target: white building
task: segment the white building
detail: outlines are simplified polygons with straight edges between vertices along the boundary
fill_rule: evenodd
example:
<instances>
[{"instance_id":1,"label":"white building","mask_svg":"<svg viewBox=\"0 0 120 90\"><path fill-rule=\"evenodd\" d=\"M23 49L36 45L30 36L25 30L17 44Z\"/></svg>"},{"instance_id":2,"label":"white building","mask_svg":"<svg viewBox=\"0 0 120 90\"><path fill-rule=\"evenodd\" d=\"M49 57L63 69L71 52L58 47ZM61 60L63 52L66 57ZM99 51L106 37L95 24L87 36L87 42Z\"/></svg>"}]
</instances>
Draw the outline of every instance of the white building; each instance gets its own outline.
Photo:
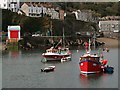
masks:
<instances>
[{"instance_id":1,"label":"white building","mask_svg":"<svg viewBox=\"0 0 120 90\"><path fill-rule=\"evenodd\" d=\"M5 9L12 10L10 11L17 12L18 11L20 7L20 3L19 0L0 0L0 8Z\"/></svg>"},{"instance_id":2,"label":"white building","mask_svg":"<svg viewBox=\"0 0 120 90\"><path fill-rule=\"evenodd\" d=\"M100 31L107 32L119 32L120 30L120 17L116 16L112 17L114 16L109 17L111 16L107 17L109 16L101 18L100 22L99 20L99 25Z\"/></svg>"},{"instance_id":3,"label":"white building","mask_svg":"<svg viewBox=\"0 0 120 90\"><path fill-rule=\"evenodd\" d=\"M78 20L79 20L87 22L97 22L98 20L98 16L97 18L91 10L79 10L71 12L74 13L77 21Z\"/></svg>"},{"instance_id":4,"label":"white building","mask_svg":"<svg viewBox=\"0 0 120 90\"><path fill-rule=\"evenodd\" d=\"M24 3L21 7L20 11L21 10L27 15L25 16L36 17L41 17L41 16L46 14L47 12L47 8L42 6L43 5L35 5L31 3Z\"/></svg>"},{"instance_id":5,"label":"white building","mask_svg":"<svg viewBox=\"0 0 120 90\"><path fill-rule=\"evenodd\" d=\"M47 8L47 14L51 16L51 19L59 19L59 12L55 11L55 9L53 8Z\"/></svg>"},{"instance_id":6,"label":"white building","mask_svg":"<svg viewBox=\"0 0 120 90\"><path fill-rule=\"evenodd\" d=\"M37 3L31 3L27 2L29 3L25 3L22 5L20 10L21 10L27 15L25 16L36 17L41 17L45 15L49 15L51 18L52 19L59 19L59 12L55 11L55 9L51 7L46 7L48 6L40 3L36 4Z\"/></svg>"},{"instance_id":7,"label":"white building","mask_svg":"<svg viewBox=\"0 0 120 90\"><path fill-rule=\"evenodd\" d=\"M5 9L7 9L7 0L0 0L0 8Z\"/></svg>"}]
</instances>

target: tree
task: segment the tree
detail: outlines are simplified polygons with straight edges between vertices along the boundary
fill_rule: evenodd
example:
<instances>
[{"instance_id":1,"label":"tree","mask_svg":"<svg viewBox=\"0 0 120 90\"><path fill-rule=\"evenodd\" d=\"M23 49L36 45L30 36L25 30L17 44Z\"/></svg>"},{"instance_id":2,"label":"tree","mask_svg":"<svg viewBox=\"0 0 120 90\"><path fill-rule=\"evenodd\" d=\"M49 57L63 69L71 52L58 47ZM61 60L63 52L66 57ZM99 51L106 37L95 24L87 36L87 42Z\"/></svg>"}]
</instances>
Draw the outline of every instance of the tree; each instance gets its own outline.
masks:
<instances>
[{"instance_id":1,"label":"tree","mask_svg":"<svg viewBox=\"0 0 120 90\"><path fill-rule=\"evenodd\" d=\"M46 16L44 18L43 16L41 23L42 21L42 32L47 33L48 31L48 29L49 31L51 27L50 18Z\"/></svg>"},{"instance_id":2,"label":"tree","mask_svg":"<svg viewBox=\"0 0 120 90\"><path fill-rule=\"evenodd\" d=\"M42 30L41 29L41 25L42 26L40 22L38 22L42 20L40 18L36 18L26 17L24 19L23 18L21 23L23 23L23 30L26 32L32 33L38 31Z\"/></svg>"}]
</instances>

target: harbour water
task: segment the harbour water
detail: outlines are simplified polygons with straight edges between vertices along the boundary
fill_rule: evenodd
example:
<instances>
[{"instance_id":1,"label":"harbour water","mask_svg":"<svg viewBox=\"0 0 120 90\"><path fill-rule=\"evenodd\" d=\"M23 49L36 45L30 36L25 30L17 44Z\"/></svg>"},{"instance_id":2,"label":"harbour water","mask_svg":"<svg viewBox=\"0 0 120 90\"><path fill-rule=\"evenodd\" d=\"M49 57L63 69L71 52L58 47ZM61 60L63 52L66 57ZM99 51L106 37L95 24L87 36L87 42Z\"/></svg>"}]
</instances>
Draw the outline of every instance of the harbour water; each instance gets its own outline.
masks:
<instances>
[{"instance_id":1,"label":"harbour water","mask_svg":"<svg viewBox=\"0 0 120 90\"><path fill-rule=\"evenodd\" d=\"M79 65L79 57L86 51L83 49L77 48L71 50L72 54L72 59L71 61L60 63L62 62L53 62L43 63L41 62L43 50L38 49L40 50L22 51L7 51L3 52L2 57L2 88L118 88L118 48L110 48L110 52L103 52L104 56L104 59L108 59L108 65L113 66L114 68L114 73L112 74L107 74L103 73L99 74L95 74L87 76L80 74ZM41 72L40 69L50 65L55 65L56 67L55 71L54 72L44 73L46 72ZM98 51L96 50L92 50L93 53Z\"/></svg>"}]
</instances>

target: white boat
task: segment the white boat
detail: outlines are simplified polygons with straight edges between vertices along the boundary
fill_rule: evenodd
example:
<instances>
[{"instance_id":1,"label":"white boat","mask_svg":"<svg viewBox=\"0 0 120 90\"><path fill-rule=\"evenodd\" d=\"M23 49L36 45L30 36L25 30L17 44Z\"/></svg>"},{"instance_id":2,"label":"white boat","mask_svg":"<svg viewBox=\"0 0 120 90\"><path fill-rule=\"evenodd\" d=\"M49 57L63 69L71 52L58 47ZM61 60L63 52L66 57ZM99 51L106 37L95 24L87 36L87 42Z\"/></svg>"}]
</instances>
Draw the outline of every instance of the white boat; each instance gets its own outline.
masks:
<instances>
[{"instance_id":1,"label":"white boat","mask_svg":"<svg viewBox=\"0 0 120 90\"><path fill-rule=\"evenodd\" d=\"M56 50L54 47L50 47L52 48L46 50L46 52L42 54L42 55L46 61L50 61L53 60L51 61L56 60L54 61L59 60L61 61L61 59L65 59L66 58L67 60L68 57L71 58L71 53L69 49L69 48L58 47Z\"/></svg>"},{"instance_id":2,"label":"white boat","mask_svg":"<svg viewBox=\"0 0 120 90\"><path fill-rule=\"evenodd\" d=\"M72 58L71 57L71 53L68 47L65 47L65 39L64 30L64 26L63 29L63 36L61 37L63 37L58 43L55 47L51 47L51 48L46 50L46 52L41 55L44 57L45 61L54 61L52 60L58 61L59 60L60 61L65 58L68 57ZM62 46L59 47L58 45L60 45L58 44L62 43Z\"/></svg>"},{"instance_id":3,"label":"white boat","mask_svg":"<svg viewBox=\"0 0 120 90\"><path fill-rule=\"evenodd\" d=\"M49 72L54 71L55 67L56 66L48 66L48 67L41 69L41 72Z\"/></svg>"}]
</instances>

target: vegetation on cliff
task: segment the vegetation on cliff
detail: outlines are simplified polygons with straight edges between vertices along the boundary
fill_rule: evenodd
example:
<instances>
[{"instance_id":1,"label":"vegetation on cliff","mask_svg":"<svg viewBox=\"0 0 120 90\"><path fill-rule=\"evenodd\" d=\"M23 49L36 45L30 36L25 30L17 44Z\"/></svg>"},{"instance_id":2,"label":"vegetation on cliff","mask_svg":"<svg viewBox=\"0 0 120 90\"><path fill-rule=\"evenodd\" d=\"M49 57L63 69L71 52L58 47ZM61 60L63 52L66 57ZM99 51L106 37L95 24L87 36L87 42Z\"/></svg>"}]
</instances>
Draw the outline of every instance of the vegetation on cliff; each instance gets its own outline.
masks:
<instances>
[{"instance_id":1,"label":"vegetation on cliff","mask_svg":"<svg viewBox=\"0 0 120 90\"><path fill-rule=\"evenodd\" d=\"M67 3L62 2L61 4L61 2L57 3L59 2L53 4L60 6L62 9L69 11L76 10L80 9L78 10L91 10L95 12L97 13L95 14L100 14L101 16L101 17L106 16L110 16L113 15L111 16L115 15L119 16L120 14L119 10L120 8L120 2L71 2L73 3L69 2L65 2Z\"/></svg>"},{"instance_id":2,"label":"vegetation on cliff","mask_svg":"<svg viewBox=\"0 0 120 90\"><path fill-rule=\"evenodd\" d=\"M20 25L21 27L21 32L22 36L25 34L30 33L28 34L33 34L34 32L38 32L38 30L41 34L46 35L47 32L50 31L51 27L51 21L52 23L52 35L62 35L63 31L62 32L63 28L64 25L65 30L65 34L68 35L74 35L76 31L77 32L88 30L88 31L93 29L94 27L94 30L97 30L96 25L95 23L88 22L84 22L75 20L75 19L74 15L67 15L67 16L64 22L60 20L55 19L53 20L49 19L51 18L46 16L42 17L29 17L22 15L20 15L16 13L14 13L9 10L3 10L2 13L2 29L3 31L7 31L7 27L10 25Z\"/></svg>"},{"instance_id":3,"label":"vegetation on cliff","mask_svg":"<svg viewBox=\"0 0 120 90\"><path fill-rule=\"evenodd\" d=\"M16 13L14 13L9 10L2 10L2 29L3 31L7 31L7 26L12 25L20 25L21 27L21 34L23 35L27 33L33 34L33 33L38 31L42 34L45 35L49 30L50 32L51 25L51 21L52 21L52 31L52 35L62 35L62 29L64 25L65 30L65 34L68 35L73 35L77 32L84 31L91 31L96 30L97 32L97 24L91 22L87 22L79 21L75 20L75 16L72 14L67 15L67 16L64 22L60 20L52 20L50 18L49 16L39 17L28 17L24 15L20 15ZM86 9L91 10L95 12L99 15L100 14L101 16L112 15L120 15L119 9L120 5L119 4L120 2L114 2L98 3L92 3L72 2L73 3L69 2L64 3L58 2L60 3L56 2L58 3L52 3L55 5L59 6L61 8L66 10L66 12L68 12L79 9L81 10Z\"/></svg>"}]
</instances>

